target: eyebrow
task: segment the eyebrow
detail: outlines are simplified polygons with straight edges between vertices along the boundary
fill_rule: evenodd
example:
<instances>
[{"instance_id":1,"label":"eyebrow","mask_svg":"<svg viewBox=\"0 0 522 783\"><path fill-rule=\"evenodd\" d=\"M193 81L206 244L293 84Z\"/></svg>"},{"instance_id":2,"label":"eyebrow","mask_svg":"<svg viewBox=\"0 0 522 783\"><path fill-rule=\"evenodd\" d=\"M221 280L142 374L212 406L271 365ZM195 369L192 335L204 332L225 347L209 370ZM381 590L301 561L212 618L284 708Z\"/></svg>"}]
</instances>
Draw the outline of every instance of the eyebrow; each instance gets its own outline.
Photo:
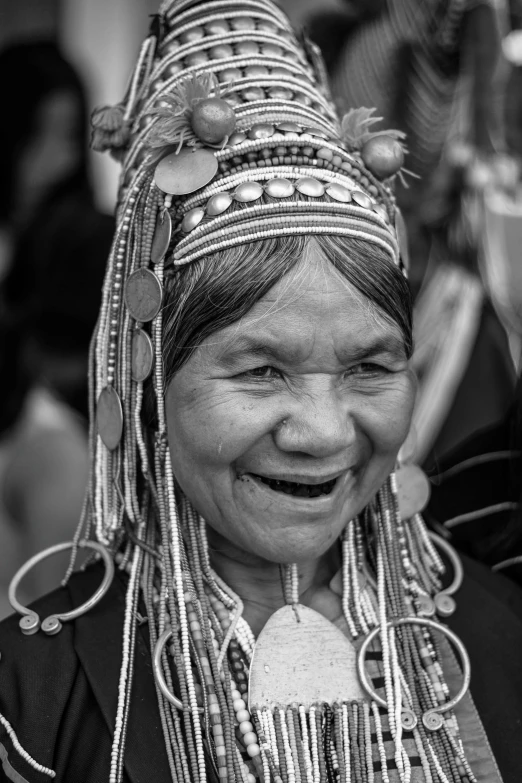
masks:
<instances>
[{"instance_id":1,"label":"eyebrow","mask_svg":"<svg viewBox=\"0 0 522 783\"><path fill-rule=\"evenodd\" d=\"M247 357L264 361L287 362L294 365L300 361L300 352L298 348L294 348L281 342L276 342L252 336L238 336L229 349L225 348L219 359L220 364L227 368L233 366L239 361ZM377 337L365 344L351 347L341 352L339 358L342 364L346 364L363 361L369 358L384 354L395 356L405 357L406 352L403 340L392 334L388 334Z\"/></svg>"}]
</instances>

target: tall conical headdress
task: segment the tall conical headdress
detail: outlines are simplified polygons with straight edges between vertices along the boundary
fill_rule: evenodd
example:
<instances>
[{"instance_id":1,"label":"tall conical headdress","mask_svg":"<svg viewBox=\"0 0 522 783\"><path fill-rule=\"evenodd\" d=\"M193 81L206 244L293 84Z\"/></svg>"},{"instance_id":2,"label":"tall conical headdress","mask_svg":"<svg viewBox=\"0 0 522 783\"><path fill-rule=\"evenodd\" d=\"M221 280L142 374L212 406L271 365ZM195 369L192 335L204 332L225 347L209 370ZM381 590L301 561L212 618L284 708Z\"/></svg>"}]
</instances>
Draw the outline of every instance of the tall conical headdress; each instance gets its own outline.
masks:
<instances>
[{"instance_id":1,"label":"tall conical headdress","mask_svg":"<svg viewBox=\"0 0 522 783\"><path fill-rule=\"evenodd\" d=\"M146 41L124 105L115 111L103 110L95 116L94 144L99 148L111 147L124 161L122 196L148 173L167 198L174 230L181 228L171 255L175 263L187 263L221 245L224 231L230 246L252 236L299 233L336 233L362 237L381 245L394 259L398 259L392 191L370 169L383 179L395 174L402 164L400 146L390 135L372 134L369 129L375 120L367 110L352 112L341 127L329 94L321 61L314 44L298 41L283 13L264 0L235 3L215 0L206 3L176 2L165 4L154 25L156 33ZM227 208L234 202L246 205L239 213ZM259 203L264 192L275 201L266 204ZM324 196L323 207L313 200ZM163 157L155 169L153 161Z\"/></svg>"}]
</instances>

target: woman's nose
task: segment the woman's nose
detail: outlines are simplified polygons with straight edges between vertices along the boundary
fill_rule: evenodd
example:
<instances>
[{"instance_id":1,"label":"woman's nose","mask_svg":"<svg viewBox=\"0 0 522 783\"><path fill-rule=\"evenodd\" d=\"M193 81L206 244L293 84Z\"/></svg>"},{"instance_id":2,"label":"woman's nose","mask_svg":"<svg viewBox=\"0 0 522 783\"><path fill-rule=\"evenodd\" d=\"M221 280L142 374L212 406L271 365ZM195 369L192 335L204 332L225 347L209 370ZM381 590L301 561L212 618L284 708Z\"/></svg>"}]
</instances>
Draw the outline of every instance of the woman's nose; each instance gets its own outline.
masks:
<instances>
[{"instance_id":1,"label":"woman's nose","mask_svg":"<svg viewBox=\"0 0 522 783\"><path fill-rule=\"evenodd\" d=\"M356 427L352 413L346 399L342 399L333 389L321 394L303 395L288 411L274 431L274 438L277 446L281 451L304 454L318 458L322 458L339 454L354 444L356 437Z\"/></svg>"}]
</instances>

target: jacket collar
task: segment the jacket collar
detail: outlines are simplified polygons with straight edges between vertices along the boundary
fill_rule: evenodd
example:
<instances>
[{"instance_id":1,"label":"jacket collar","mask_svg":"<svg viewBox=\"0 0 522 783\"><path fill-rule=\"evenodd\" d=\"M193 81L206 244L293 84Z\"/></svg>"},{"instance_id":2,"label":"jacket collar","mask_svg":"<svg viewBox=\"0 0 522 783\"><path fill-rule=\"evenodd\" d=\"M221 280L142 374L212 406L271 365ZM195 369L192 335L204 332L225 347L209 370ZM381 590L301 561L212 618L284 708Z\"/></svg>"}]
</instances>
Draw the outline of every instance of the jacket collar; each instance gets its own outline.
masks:
<instances>
[{"instance_id":1,"label":"jacket collar","mask_svg":"<svg viewBox=\"0 0 522 783\"><path fill-rule=\"evenodd\" d=\"M117 571L107 594L95 608L76 620L74 640L75 649L112 737L114 729L117 707L117 696L121 662L125 600L125 588L124 577ZM125 769L130 781L137 783L154 780L158 783L167 783L171 781L171 776L164 741L153 674L146 626L140 626L137 633L134 669L125 754ZM88 568L89 577L81 582L72 580L68 586L74 606L80 605L94 592L100 581L100 567Z\"/></svg>"}]
</instances>

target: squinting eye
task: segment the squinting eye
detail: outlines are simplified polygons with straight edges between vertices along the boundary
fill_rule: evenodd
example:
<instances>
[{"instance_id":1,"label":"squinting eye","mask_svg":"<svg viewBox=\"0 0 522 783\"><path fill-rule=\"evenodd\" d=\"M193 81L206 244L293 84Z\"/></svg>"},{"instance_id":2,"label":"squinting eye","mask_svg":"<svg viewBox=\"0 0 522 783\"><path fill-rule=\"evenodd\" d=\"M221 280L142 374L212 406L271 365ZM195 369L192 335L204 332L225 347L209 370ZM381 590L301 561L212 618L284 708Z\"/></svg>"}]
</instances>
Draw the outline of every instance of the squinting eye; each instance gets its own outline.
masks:
<instances>
[{"instance_id":1,"label":"squinting eye","mask_svg":"<svg viewBox=\"0 0 522 783\"><path fill-rule=\"evenodd\" d=\"M389 370L384 366L372 363L361 363L346 371L345 375L364 375L373 376L389 372Z\"/></svg>"},{"instance_id":2,"label":"squinting eye","mask_svg":"<svg viewBox=\"0 0 522 783\"><path fill-rule=\"evenodd\" d=\"M280 373L271 366L263 366L254 368L243 373L244 376L259 379L266 380L274 378L279 377Z\"/></svg>"}]
</instances>

